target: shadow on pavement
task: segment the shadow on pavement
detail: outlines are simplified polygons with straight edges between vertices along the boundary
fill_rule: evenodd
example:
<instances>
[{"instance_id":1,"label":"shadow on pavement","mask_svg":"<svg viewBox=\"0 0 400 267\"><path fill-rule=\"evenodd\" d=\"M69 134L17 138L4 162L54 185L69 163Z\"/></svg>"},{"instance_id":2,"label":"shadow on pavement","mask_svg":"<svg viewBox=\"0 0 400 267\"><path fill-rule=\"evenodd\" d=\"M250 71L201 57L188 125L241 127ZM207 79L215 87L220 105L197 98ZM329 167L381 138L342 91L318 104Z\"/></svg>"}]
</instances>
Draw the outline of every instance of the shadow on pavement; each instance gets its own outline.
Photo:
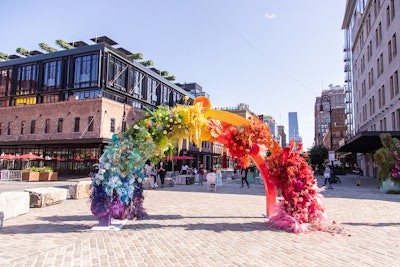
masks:
<instances>
[{"instance_id":1,"label":"shadow on pavement","mask_svg":"<svg viewBox=\"0 0 400 267\"><path fill-rule=\"evenodd\" d=\"M400 226L400 222L398 223L351 223L341 222L342 225L360 226L364 226L381 227L385 227Z\"/></svg>"},{"instance_id":2,"label":"shadow on pavement","mask_svg":"<svg viewBox=\"0 0 400 267\"><path fill-rule=\"evenodd\" d=\"M211 223L179 224L164 225L160 224L148 224L144 223L138 224L125 225L122 230L139 230L145 228L147 229L152 228L158 229L161 228L182 228L186 230L193 231L205 230L208 231L219 232L236 231L240 232L261 231L265 231L282 232L283 230L272 227L268 222L264 221L262 222L236 223Z\"/></svg>"},{"instance_id":3,"label":"shadow on pavement","mask_svg":"<svg viewBox=\"0 0 400 267\"><path fill-rule=\"evenodd\" d=\"M87 230L91 227L86 224L72 224L58 223L60 224L54 223L38 223L34 224L27 224L21 225L3 226L1 233L4 234L25 234L30 235L28 234L49 233L74 233ZM96 224L96 221L93 221L93 225Z\"/></svg>"}]
</instances>

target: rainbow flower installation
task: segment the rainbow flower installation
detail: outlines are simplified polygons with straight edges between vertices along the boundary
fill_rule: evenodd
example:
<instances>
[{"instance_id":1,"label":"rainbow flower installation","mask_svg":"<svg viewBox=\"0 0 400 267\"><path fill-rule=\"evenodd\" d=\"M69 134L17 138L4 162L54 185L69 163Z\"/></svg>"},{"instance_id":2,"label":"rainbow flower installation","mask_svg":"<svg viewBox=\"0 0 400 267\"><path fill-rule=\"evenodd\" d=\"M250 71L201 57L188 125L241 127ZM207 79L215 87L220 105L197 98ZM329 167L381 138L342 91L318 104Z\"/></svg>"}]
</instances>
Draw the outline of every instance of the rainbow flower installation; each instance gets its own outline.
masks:
<instances>
[{"instance_id":1,"label":"rainbow flower installation","mask_svg":"<svg viewBox=\"0 0 400 267\"><path fill-rule=\"evenodd\" d=\"M146 212L143 206L144 199L142 182L144 178L144 165L147 160L158 162L166 156L170 156L176 145L181 149L183 144L194 143L201 149L201 142L205 140L222 143L233 158L237 159L239 166L245 168L254 162L258 168L265 184L267 212L271 225L298 233L313 230L324 230L325 215L320 193L322 189L318 188L311 169L302 155L293 151L293 147L282 149L271 135L268 126L256 117L244 118L229 112L211 109L209 100L205 97L197 97L192 105L179 105L173 108L161 106L151 112L150 109L143 118L135 124L130 126L126 132L114 135L112 144L108 145L99 160L99 169L92 182L91 211L101 222L104 217L119 219L139 219L146 216ZM283 200L276 204L276 189L283 196ZM265 147L268 151L268 156L260 156L260 147ZM182 142L185 138L189 142Z\"/></svg>"}]
</instances>

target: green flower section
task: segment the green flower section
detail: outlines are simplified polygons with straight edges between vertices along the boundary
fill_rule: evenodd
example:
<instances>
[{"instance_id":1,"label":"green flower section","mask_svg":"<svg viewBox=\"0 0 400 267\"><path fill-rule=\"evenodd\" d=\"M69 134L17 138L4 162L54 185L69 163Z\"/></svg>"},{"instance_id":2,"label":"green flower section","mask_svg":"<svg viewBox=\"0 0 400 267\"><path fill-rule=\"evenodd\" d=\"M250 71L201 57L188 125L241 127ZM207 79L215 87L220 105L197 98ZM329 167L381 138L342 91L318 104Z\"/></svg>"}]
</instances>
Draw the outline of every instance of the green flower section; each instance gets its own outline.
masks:
<instances>
[{"instance_id":1,"label":"green flower section","mask_svg":"<svg viewBox=\"0 0 400 267\"><path fill-rule=\"evenodd\" d=\"M132 136L132 139L139 143L138 146L147 146L153 144L152 152L147 150L149 149L143 148L147 153L145 154L153 161L158 161L162 160L165 154L172 151L181 136L185 134L184 118L183 116L175 113L165 106L160 106L159 108L153 111L148 111L144 118L129 128L126 134Z\"/></svg>"}]
</instances>

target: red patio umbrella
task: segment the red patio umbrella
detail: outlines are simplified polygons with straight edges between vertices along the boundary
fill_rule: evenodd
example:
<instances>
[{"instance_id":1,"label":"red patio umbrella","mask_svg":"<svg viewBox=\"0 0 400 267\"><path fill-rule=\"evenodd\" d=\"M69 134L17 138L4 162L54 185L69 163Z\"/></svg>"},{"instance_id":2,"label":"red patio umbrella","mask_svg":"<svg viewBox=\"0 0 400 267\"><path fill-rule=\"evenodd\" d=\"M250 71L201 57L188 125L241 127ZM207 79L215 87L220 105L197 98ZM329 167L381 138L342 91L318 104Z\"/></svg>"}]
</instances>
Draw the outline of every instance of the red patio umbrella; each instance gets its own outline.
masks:
<instances>
[{"instance_id":1,"label":"red patio umbrella","mask_svg":"<svg viewBox=\"0 0 400 267\"><path fill-rule=\"evenodd\" d=\"M11 154L6 154L4 155L0 155L0 159L9 160L15 160L16 158L17 157Z\"/></svg>"},{"instance_id":2,"label":"red patio umbrella","mask_svg":"<svg viewBox=\"0 0 400 267\"><path fill-rule=\"evenodd\" d=\"M65 161L65 159L60 157L55 157L53 158L52 159L52 160L57 161Z\"/></svg>"},{"instance_id":3,"label":"red patio umbrella","mask_svg":"<svg viewBox=\"0 0 400 267\"><path fill-rule=\"evenodd\" d=\"M181 160L194 159L194 157L183 155L184 156L173 155L172 158L169 156L168 156L163 159L168 160Z\"/></svg>"},{"instance_id":4,"label":"red patio umbrella","mask_svg":"<svg viewBox=\"0 0 400 267\"><path fill-rule=\"evenodd\" d=\"M17 160L21 160L25 159L30 160L44 160L44 158L40 156L34 154L28 153L29 154L24 154L16 157Z\"/></svg>"}]
</instances>

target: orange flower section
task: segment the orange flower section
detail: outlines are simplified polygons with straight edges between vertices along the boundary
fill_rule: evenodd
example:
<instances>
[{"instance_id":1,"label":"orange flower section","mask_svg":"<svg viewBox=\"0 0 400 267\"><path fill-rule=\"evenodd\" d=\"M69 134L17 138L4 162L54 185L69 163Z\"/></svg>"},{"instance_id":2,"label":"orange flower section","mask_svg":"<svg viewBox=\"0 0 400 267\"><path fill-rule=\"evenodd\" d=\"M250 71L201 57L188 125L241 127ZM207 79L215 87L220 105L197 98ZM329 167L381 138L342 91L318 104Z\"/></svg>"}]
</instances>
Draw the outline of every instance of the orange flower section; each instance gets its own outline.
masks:
<instances>
[{"instance_id":1,"label":"orange flower section","mask_svg":"<svg viewBox=\"0 0 400 267\"><path fill-rule=\"evenodd\" d=\"M203 106L203 110L206 110L210 108L211 106L211 104L208 98L204 96L201 96L197 97L194 101L194 105L198 104L199 103Z\"/></svg>"}]
</instances>

